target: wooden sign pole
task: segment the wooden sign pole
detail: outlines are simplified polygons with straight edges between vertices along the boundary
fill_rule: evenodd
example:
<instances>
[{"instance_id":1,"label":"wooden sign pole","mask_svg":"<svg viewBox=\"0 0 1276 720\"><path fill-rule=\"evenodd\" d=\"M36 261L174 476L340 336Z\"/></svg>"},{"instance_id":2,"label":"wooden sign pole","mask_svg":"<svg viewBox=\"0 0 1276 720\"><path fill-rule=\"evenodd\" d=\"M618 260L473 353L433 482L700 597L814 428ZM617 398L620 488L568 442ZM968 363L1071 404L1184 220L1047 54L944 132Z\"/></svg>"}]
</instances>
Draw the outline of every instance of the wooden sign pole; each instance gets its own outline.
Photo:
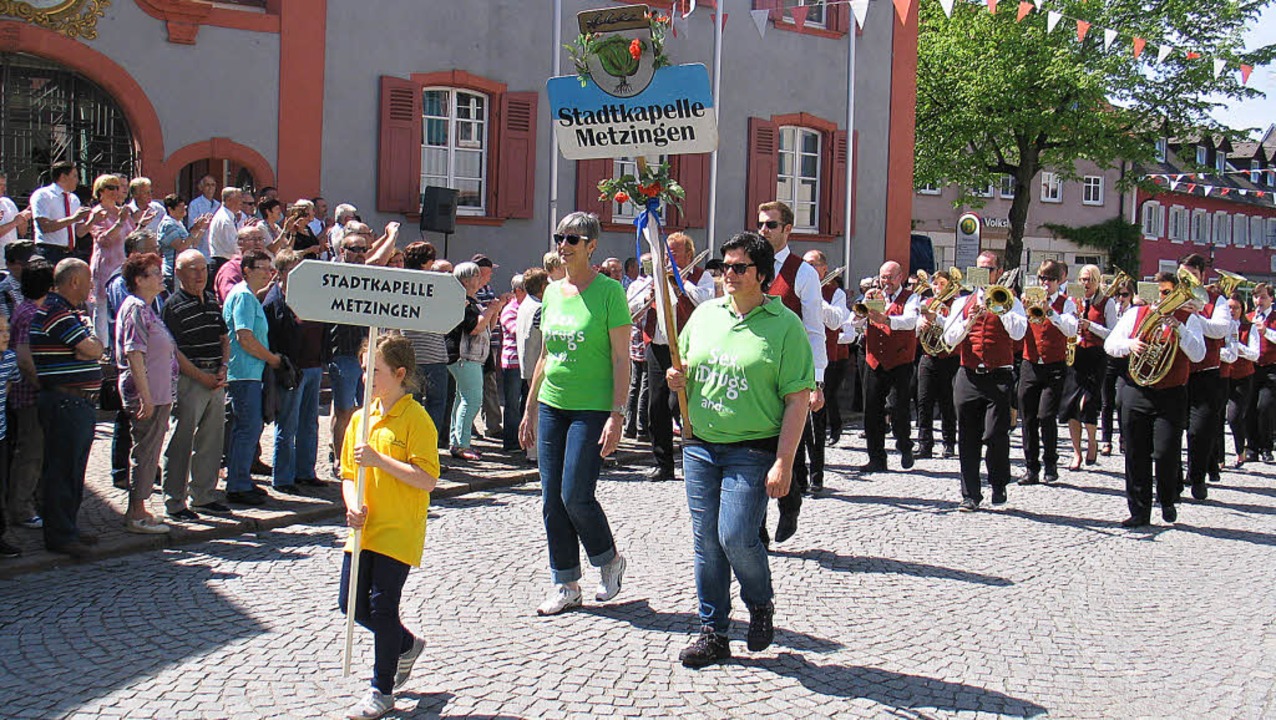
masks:
<instances>
[{"instance_id":1,"label":"wooden sign pole","mask_svg":"<svg viewBox=\"0 0 1276 720\"><path fill-rule=\"evenodd\" d=\"M362 528L354 529L347 596L343 662L343 677L350 677L353 647L353 633L358 595L360 558L362 546ZM373 326L368 328L368 334L363 405L363 418L360 429L360 444L367 444L370 431L370 414L373 395L373 381L378 328ZM361 464L356 467L355 494L357 509L361 510L364 505L365 475L366 471Z\"/></svg>"}]
</instances>

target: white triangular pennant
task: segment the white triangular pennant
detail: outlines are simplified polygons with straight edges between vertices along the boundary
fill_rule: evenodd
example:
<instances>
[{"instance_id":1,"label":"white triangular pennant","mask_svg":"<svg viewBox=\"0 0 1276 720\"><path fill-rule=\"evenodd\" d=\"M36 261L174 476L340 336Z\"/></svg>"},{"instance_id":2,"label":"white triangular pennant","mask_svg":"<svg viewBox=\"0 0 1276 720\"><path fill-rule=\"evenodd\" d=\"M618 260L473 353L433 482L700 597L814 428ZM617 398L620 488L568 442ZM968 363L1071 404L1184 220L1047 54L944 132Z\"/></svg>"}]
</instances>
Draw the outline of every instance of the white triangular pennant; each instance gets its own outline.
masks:
<instances>
[{"instance_id":1,"label":"white triangular pennant","mask_svg":"<svg viewBox=\"0 0 1276 720\"><path fill-rule=\"evenodd\" d=\"M1240 196L1247 196L1248 194L1248 190L1246 189L1238 189L1237 193L1238 192Z\"/></svg>"},{"instance_id":2,"label":"white triangular pennant","mask_svg":"<svg viewBox=\"0 0 1276 720\"><path fill-rule=\"evenodd\" d=\"M856 20L857 26L862 30L864 26L866 16L869 5L869 0L850 0L850 5ZM941 5L944 5L946 13L951 17L951 11L953 4L953 0L941 0Z\"/></svg>"},{"instance_id":3,"label":"white triangular pennant","mask_svg":"<svg viewBox=\"0 0 1276 720\"><path fill-rule=\"evenodd\" d=\"M1177 181L1170 181L1169 186L1172 191L1177 189L1180 183Z\"/></svg>"},{"instance_id":4,"label":"white triangular pennant","mask_svg":"<svg viewBox=\"0 0 1276 720\"><path fill-rule=\"evenodd\" d=\"M1034 3L1038 12L1040 12L1043 4L1044 0L1033 0Z\"/></svg>"},{"instance_id":5,"label":"white triangular pennant","mask_svg":"<svg viewBox=\"0 0 1276 720\"><path fill-rule=\"evenodd\" d=\"M954 3L954 0L940 0L941 6L945 13L947 17L951 18L952 11Z\"/></svg>"},{"instance_id":6,"label":"white triangular pennant","mask_svg":"<svg viewBox=\"0 0 1276 720\"><path fill-rule=\"evenodd\" d=\"M1214 78L1217 79L1223 70L1226 66L1226 61L1222 59L1213 59Z\"/></svg>"},{"instance_id":7,"label":"white triangular pennant","mask_svg":"<svg viewBox=\"0 0 1276 720\"><path fill-rule=\"evenodd\" d=\"M1109 50L1112 44L1114 43L1118 36L1118 32L1116 30L1106 29L1104 31L1104 49L1105 51Z\"/></svg>"},{"instance_id":8,"label":"white triangular pennant","mask_svg":"<svg viewBox=\"0 0 1276 720\"><path fill-rule=\"evenodd\" d=\"M1164 45L1158 48L1157 59L1157 63L1159 64L1163 63L1173 50L1172 46Z\"/></svg>"},{"instance_id":9,"label":"white triangular pennant","mask_svg":"<svg viewBox=\"0 0 1276 720\"><path fill-rule=\"evenodd\" d=\"M1047 32L1051 34L1062 18L1061 13L1054 11L1048 11L1047 15L1048 19L1047 26Z\"/></svg>"},{"instance_id":10,"label":"white triangular pennant","mask_svg":"<svg viewBox=\"0 0 1276 720\"><path fill-rule=\"evenodd\" d=\"M766 9L757 9L749 11L761 38L765 37L770 11Z\"/></svg>"},{"instance_id":11,"label":"white triangular pennant","mask_svg":"<svg viewBox=\"0 0 1276 720\"><path fill-rule=\"evenodd\" d=\"M697 5L697 0L689 0L689 6L686 12L682 13L681 16L684 20L690 17L695 10Z\"/></svg>"},{"instance_id":12,"label":"white triangular pennant","mask_svg":"<svg viewBox=\"0 0 1276 720\"><path fill-rule=\"evenodd\" d=\"M1204 196L1209 196L1214 189L1214 186L1204 186Z\"/></svg>"}]
</instances>

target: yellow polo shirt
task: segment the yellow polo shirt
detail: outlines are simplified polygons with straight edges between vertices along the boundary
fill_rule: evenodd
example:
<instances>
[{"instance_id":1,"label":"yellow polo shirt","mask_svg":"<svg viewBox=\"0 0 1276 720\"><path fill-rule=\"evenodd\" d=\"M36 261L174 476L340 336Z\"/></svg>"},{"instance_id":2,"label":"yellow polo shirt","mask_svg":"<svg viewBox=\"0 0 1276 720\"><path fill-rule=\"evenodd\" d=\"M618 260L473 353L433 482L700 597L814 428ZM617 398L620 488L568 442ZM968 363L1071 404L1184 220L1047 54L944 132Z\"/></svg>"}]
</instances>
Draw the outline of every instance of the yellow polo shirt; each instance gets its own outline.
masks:
<instances>
[{"instance_id":1,"label":"yellow polo shirt","mask_svg":"<svg viewBox=\"0 0 1276 720\"><path fill-rule=\"evenodd\" d=\"M364 503L368 508L368 519L363 531L362 547L414 566L419 566L423 550L430 493L400 481L389 473L377 468L367 468L365 472ZM411 463L437 479L440 471L436 428L424 408L410 395L405 395L386 414L379 400L373 400L371 410L372 423L368 443L376 451L400 461ZM344 481L353 483L355 478L354 447L360 442L364 412L356 412L349 423L343 445L341 468ZM348 553L353 549L353 529L344 548Z\"/></svg>"}]
</instances>

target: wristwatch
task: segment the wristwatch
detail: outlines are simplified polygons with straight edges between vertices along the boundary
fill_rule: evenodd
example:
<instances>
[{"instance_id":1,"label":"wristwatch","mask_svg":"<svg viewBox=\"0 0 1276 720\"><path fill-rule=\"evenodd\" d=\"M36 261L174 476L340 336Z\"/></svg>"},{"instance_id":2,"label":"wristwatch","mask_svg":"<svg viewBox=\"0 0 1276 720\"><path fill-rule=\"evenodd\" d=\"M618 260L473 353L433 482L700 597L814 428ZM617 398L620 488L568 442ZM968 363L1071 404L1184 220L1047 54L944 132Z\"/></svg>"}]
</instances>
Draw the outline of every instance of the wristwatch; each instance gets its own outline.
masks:
<instances>
[{"instance_id":1,"label":"wristwatch","mask_svg":"<svg viewBox=\"0 0 1276 720\"><path fill-rule=\"evenodd\" d=\"M816 384L816 388L818 391L822 391L825 389L825 385L824 381L817 381Z\"/></svg>"},{"instance_id":2,"label":"wristwatch","mask_svg":"<svg viewBox=\"0 0 1276 720\"><path fill-rule=\"evenodd\" d=\"M611 408L611 413L614 414L624 415L626 410L626 406L622 404L623 405L616 405Z\"/></svg>"}]
</instances>

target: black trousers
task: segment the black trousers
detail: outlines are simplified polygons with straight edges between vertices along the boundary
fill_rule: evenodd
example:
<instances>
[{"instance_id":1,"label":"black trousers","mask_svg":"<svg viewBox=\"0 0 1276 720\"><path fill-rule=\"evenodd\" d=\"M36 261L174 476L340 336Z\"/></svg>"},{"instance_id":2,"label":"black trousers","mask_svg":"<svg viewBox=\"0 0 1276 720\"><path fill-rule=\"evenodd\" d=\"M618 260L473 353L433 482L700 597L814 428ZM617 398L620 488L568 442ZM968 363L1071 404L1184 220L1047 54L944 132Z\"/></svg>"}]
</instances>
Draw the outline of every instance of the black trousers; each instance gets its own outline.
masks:
<instances>
[{"instance_id":1,"label":"black trousers","mask_svg":"<svg viewBox=\"0 0 1276 720\"><path fill-rule=\"evenodd\" d=\"M924 451L933 448L933 430L935 410L938 408L941 419L942 442L947 446L955 446L957 433L953 386L960 364L960 358L956 355L944 358L938 358L922 353L917 374L918 402L918 445Z\"/></svg>"},{"instance_id":2,"label":"black trousers","mask_svg":"<svg viewBox=\"0 0 1276 720\"><path fill-rule=\"evenodd\" d=\"M788 493L783 497L778 499L778 509L782 515L795 515L799 514L802 503L803 494L810 489L810 481L807 464L803 448L813 442L813 422L809 413L804 427L802 438L794 458L791 483Z\"/></svg>"},{"instance_id":3,"label":"black trousers","mask_svg":"<svg viewBox=\"0 0 1276 720\"><path fill-rule=\"evenodd\" d=\"M673 473L675 466L672 425L674 412L677 412L677 395L669 390L665 373L672 364L668 345L659 345L653 342L648 344L646 355L648 394L647 427L651 436L651 444L656 466L668 473Z\"/></svg>"},{"instance_id":4,"label":"black trousers","mask_svg":"<svg viewBox=\"0 0 1276 720\"><path fill-rule=\"evenodd\" d=\"M1276 365L1256 367L1251 403L1249 409L1249 436L1248 449L1252 452L1270 452L1272 448L1272 436L1274 420L1276 420Z\"/></svg>"},{"instance_id":5,"label":"black trousers","mask_svg":"<svg viewBox=\"0 0 1276 720\"><path fill-rule=\"evenodd\" d=\"M807 466L807 473L809 480L809 488L823 488L827 427L827 398L826 403L819 411L810 413L802 438L802 442L797 455L805 454L809 462Z\"/></svg>"},{"instance_id":6,"label":"black trousers","mask_svg":"<svg viewBox=\"0 0 1276 720\"><path fill-rule=\"evenodd\" d=\"M865 427L867 442L867 453L871 462L886 463L885 434L885 423L887 415L887 399L893 389L896 397L889 409L892 433L895 437L897 450L903 452L912 451L910 411L911 407L912 363L904 363L889 370L882 367L876 369L868 368L865 381Z\"/></svg>"},{"instance_id":7,"label":"black trousers","mask_svg":"<svg viewBox=\"0 0 1276 720\"><path fill-rule=\"evenodd\" d=\"M1186 386L1159 390L1139 386L1133 383L1124 383L1121 392L1121 425L1126 444L1125 460L1127 500L1131 516L1146 522L1150 518L1154 478L1158 498L1163 506L1177 504L1180 487L1182 436L1188 412L1188 396Z\"/></svg>"},{"instance_id":8,"label":"black trousers","mask_svg":"<svg viewBox=\"0 0 1276 720\"><path fill-rule=\"evenodd\" d=\"M1204 482L1208 469L1214 464L1216 447L1219 437L1221 420L1227 400L1226 386L1217 368L1191 373L1187 385L1189 412L1187 430L1188 482L1193 484Z\"/></svg>"},{"instance_id":9,"label":"black trousers","mask_svg":"<svg viewBox=\"0 0 1276 720\"><path fill-rule=\"evenodd\" d=\"M1106 371L1103 378L1102 393L1102 404L1100 420L1102 442L1111 443L1113 439L1113 419L1115 415L1119 421L1118 405L1120 400L1117 388L1118 382L1128 364L1128 359L1119 359L1108 357Z\"/></svg>"},{"instance_id":10,"label":"black trousers","mask_svg":"<svg viewBox=\"0 0 1276 720\"><path fill-rule=\"evenodd\" d=\"M1053 473L1057 470L1058 450L1058 429L1057 418L1063 394L1067 368L1064 362L1037 364L1025 360L1021 363L1018 388L1019 408L1023 424L1023 445L1026 467L1032 473L1040 472L1043 462L1046 473Z\"/></svg>"},{"instance_id":11,"label":"black trousers","mask_svg":"<svg viewBox=\"0 0 1276 720\"><path fill-rule=\"evenodd\" d=\"M1255 375L1252 374L1244 378L1238 379L1231 379L1229 383L1228 400L1226 410L1226 420L1233 437L1235 452L1239 457L1246 451L1247 423L1248 414L1252 401Z\"/></svg>"},{"instance_id":12,"label":"black trousers","mask_svg":"<svg viewBox=\"0 0 1276 720\"><path fill-rule=\"evenodd\" d=\"M825 398L826 422L830 437L835 441L840 436L843 425L840 398L840 392L852 363L849 358L835 361L830 361L825 372Z\"/></svg>"},{"instance_id":13,"label":"black trousers","mask_svg":"<svg viewBox=\"0 0 1276 720\"><path fill-rule=\"evenodd\" d=\"M963 368L958 371L954 391L954 397L958 420L958 449L962 480L962 497L981 502L980 462L986 447L986 463L990 484L994 490L1004 489L1010 482L1009 438L1010 426L1010 402L1013 395L1014 373L1008 368L994 370L980 374L969 368Z\"/></svg>"},{"instance_id":14,"label":"black trousers","mask_svg":"<svg viewBox=\"0 0 1276 720\"><path fill-rule=\"evenodd\" d=\"M626 420L624 430L628 435L647 431L647 413L646 409L648 404L649 384L646 361L631 360L631 377L626 412Z\"/></svg>"}]
</instances>

